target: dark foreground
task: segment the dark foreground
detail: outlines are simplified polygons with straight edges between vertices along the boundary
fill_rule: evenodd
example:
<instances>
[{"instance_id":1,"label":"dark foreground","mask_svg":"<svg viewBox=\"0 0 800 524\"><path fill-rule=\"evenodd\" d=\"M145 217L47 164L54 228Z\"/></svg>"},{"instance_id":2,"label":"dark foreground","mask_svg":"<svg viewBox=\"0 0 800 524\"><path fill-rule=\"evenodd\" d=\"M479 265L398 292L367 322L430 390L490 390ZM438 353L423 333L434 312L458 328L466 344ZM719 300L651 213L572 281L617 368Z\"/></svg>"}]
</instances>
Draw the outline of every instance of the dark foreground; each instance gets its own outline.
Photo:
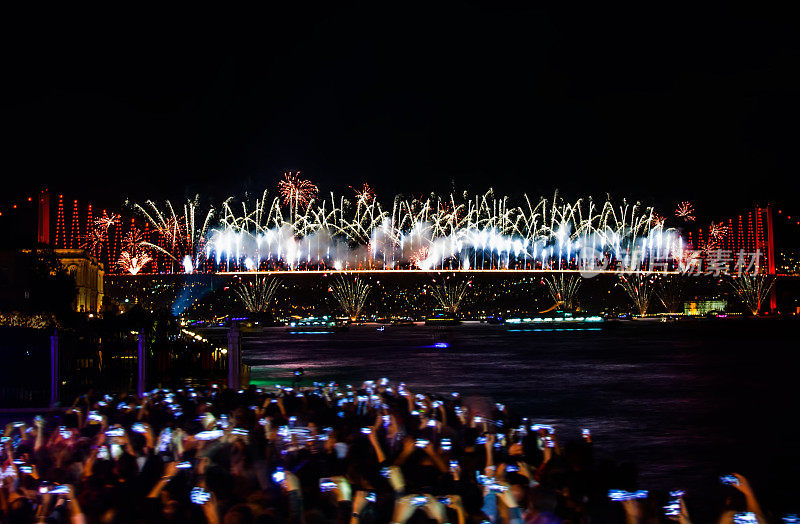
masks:
<instances>
[{"instance_id":1,"label":"dark foreground","mask_svg":"<svg viewBox=\"0 0 800 524\"><path fill-rule=\"evenodd\" d=\"M469 324L445 330L420 327L376 330L374 326L360 326L335 335L290 335L278 327L245 341L245 358L253 367L253 380L260 383L287 382L294 368L305 368L304 382L321 381L359 382L384 376L407 383L412 391L459 392L464 396L484 397L486 402L501 402L536 421L555 423L564 437L579 434L581 427L591 428L598 448L620 461L628 460L637 465L642 489L686 489L706 498L719 493L718 475L734 471L746 474L767 506L792 511L800 486L800 437L795 420L798 358L796 349L797 323L788 321L734 320L712 323L662 324L627 323L619 329L596 332L508 332L505 327ZM449 349L431 347L435 342L448 341Z\"/></svg>"}]
</instances>

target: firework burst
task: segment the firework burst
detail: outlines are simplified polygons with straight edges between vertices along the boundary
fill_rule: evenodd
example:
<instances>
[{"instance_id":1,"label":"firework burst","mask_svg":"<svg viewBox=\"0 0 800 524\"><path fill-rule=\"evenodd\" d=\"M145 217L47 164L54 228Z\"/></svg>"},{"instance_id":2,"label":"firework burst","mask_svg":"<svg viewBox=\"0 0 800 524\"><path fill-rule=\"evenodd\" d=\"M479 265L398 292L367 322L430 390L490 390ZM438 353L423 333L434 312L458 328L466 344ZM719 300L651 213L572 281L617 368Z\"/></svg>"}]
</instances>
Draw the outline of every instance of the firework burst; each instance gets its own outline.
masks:
<instances>
[{"instance_id":1,"label":"firework burst","mask_svg":"<svg viewBox=\"0 0 800 524\"><path fill-rule=\"evenodd\" d=\"M645 315L650 305L653 289L653 279L652 275L641 274L620 275L619 282L633 303L634 306L640 315Z\"/></svg>"},{"instance_id":2,"label":"firework burst","mask_svg":"<svg viewBox=\"0 0 800 524\"><path fill-rule=\"evenodd\" d=\"M371 202L376 199L376 194L373 188L369 184L365 182L360 189L356 188L350 187L355 193L356 200L367 204Z\"/></svg>"},{"instance_id":3,"label":"firework burst","mask_svg":"<svg viewBox=\"0 0 800 524\"><path fill-rule=\"evenodd\" d=\"M349 279L340 275L335 282L331 285L331 291L334 298L345 315L354 321L358 319L365 304L371 288L371 286L362 279L357 278Z\"/></svg>"},{"instance_id":4,"label":"firework burst","mask_svg":"<svg viewBox=\"0 0 800 524\"><path fill-rule=\"evenodd\" d=\"M712 222L709 228L709 234L715 241L719 241L726 237L730 230L730 228L722 223L716 223Z\"/></svg>"},{"instance_id":5,"label":"firework burst","mask_svg":"<svg viewBox=\"0 0 800 524\"><path fill-rule=\"evenodd\" d=\"M557 275L548 276L545 280L550 294L555 303L560 306L563 310L572 311L575 309L575 298L580 287L581 281L580 277L576 275L567 275L561 273Z\"/></svg>"},{"instance_id":6,"label":"firework burst","mask_svg":"<svg viewBox=\"0 0 800 524\"><path fill-rule=\"evenodd\" d=\"M306 206L312 202L318 193L318 187L308 180L300 178L300 172L289 172L284 174L283 178L278 185L279 192L282 198L284 203L295 209Z\"/></svg>"},{"instance_id":7,"label":"firework burst","mask_svg":"<svg viewBox=\"0 0 800 524\"><path fill-rule=\"evenodd\" d=\"M195 269L207 262L206 270L237 270L370 269L473 270L522 269L526 270L577 269L615 264L635 272L646 266L648 257L683 257L682 241L677 231L656 223L654 209L630 202L596 202L590 198L567 202L558 196L533 202L524 194L521 202L513 206L510 197L498 197L492 190L482 195L435 196L404 199L396 196L391 207L385 208L375 198L351 200L333 195L320 201L308 194L299 196L299 176L288 174L276 196L265 193L254 203L229 199L222 204L219 220L212 224L210 210L202 227L194 227L196 200L188 204L181 215L168 203L160 208L151 202L137 208L148 218L163 242L150 248L167 254L174 262L172 270L179 270L186 255L191 256Z\"/></svg>"},{"instance_id":8,"label":"firework burst","mask_svg":"<svg viewBox=\"0 0 800 524\"><path fill-rule=\"evenodd\" d=\"M432 296L434 297L441 308L451 314L457 314L465 297L471 281L462 281L452 280L448 277L443 280L440 284L432 285L431 290Z\"/></svg>"},{"instance_id":9,"label":"firework burst","mask_svg":"<svg viewBox=\"0 0 800 524\"><path fill-rule=\"evenodd\" d=\"M677 207L675 211L675 216L684 220L687 222L691 222L695 220L694 214L694 208L692 203L688 201L682 201Z\"/></svg>"},{"instance_id":10,"label":"firework burst","mask_svg":"<svg viewBox=\"0 0 800 524\"><path fill-rule=\"evenodd\" d=\"M243 281L233 289L246 310L252 313L261 313L269 311L269 307L276 292L279 286L279 282L276 278L268 277L260 277L246 283Z\"/></svg>"},{"instance_id":11,"label":"firework burst","mask_svg":"<svg viewBox=\"0 0 800 524\"><path fill-rule=\"evenodd\" d=\"M185 257L189 256L193 263L193 267L199 267L208 232L215 211L211 207L205 214L201 223L198 219L201 215L199 194L193 199L187 199L182 206L177 208L168 200L160 207L155 202L148 200L144 206L137 204L133 207L149 221L163 241L163 247L157 244L146 242L148 248L166 255L175 267L183 267Z\"/></svg>"},{"instance_id":12,"label":"firework burst","mask_svg":"<svg viewBox=\"0 0 800 524\"><path fill-rule=\"evenodd\" d=\"M665 217L662 216L655 212L653 212L650 219L651 223L651 227L656 228L660 227L664 227L665 223Z\"/></svg>"},{"instance_id":13,"label":"firework burst","mask_svg":"<svg viewBox=\"0 0 800 524\"><path fill-rule=\"evenodd\" d=\"M147 239L140 229L136 228L132 228L125 236L122 241L125 248L128 252L134 255L138 254L143 248L147 242Z\"/></svg>"},{"instance_id":14,"label":"firework burst","mask_svg":"<svg viewBox=\"0 0 800 524\"><path fill-rule=\"evenodd\" d=\"M138 274L152 259L148 253L144 252L140 252L136 254L132 254L127 251L123 251L120 255L121 256L117 262L117 266L124 272L134 275Z\"/></svg>"},{"instance_id":15,"label":"firework burst","mask_svg":"<svg viewBox=\"0 0 800 524\"><path fill-rule=\"evenodd\" d=\"M771 291L775 283L775 279L772 275L744 273L740 275L730 277L729 283L742 300L753 315L757 316L760 310L762 304Z\"/></svg>"},{"instance_id":16,"label":"firework burst","mask_svg":"<svg viewBox=\"0 0 800 524\"><path fill-rule=\"evenodd\" d=\"M685 294L685 285L687 278L685 275L677 274L671 275L664 275L657 279L655 293L667 312L672 313L679 313L683 303L683 298Z\"/></svg>"},{"instance_id":17,"label":"firework burst","mask_svg":"<svg viewBox=\"0 0 800 524\"><path fill-rule=\"evenodd\" d=\"M117 226L121 223L121 219L120 215L112 213L111 215L107 215L105 211L104 211L102 216L94 220L95 228L99 228L107 233L110 227Z\"/></svg>"}]
</instances>

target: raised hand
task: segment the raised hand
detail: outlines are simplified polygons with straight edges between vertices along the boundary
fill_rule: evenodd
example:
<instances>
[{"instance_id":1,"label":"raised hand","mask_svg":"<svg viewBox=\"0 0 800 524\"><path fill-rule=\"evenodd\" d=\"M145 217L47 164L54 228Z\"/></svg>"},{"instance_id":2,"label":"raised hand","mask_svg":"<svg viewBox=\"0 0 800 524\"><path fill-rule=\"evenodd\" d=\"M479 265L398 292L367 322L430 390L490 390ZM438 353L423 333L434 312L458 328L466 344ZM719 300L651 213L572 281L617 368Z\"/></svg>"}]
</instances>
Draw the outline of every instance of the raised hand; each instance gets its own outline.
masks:
<instances>
[{"instance_id":1,"label":"raised hand","mask_svg":"<svg viewBox=\"0 0 800 524\"><path fill-rule=\"evenodd\" d=\"M407 495L396 500L394 508L392 522L398 524L403 524L413 515L417 508L411 501L418 495Z\"/></svg>"}]
</instances>

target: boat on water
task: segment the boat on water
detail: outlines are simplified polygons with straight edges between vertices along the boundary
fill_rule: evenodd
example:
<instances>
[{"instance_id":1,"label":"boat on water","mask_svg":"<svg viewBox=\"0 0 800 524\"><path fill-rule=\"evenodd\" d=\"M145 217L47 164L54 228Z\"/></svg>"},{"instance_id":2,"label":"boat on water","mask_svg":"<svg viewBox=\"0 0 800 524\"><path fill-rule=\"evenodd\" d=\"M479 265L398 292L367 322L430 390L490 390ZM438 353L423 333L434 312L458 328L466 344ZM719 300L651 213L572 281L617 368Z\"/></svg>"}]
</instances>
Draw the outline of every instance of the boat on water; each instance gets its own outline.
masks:
<instances>
[{"instance_id":1,"label":"boat on water","mask_svg":"<svg viewBox=\"0 0 800 524\"><path fill-rule=\"evenodd\" d=\"M348 323L339 319L333 318L329 316L322 316L320 317L309 317L297 319L290 321L287 330L290 334L323 334L340 332L349 329Z\"/></svg>"},{"instance_id":2,"label":"boat on water","mask_svg":"<svg viewBox=\"0 0 800 524\"><path fill-rule=\"evenodd\" d=\"M455 315L451 314L437 314L431 317L430 317L425 320L425 326L453 326L460 325L461 321Z\"/></svg>"},{"instance_id":3,"label":"boat on water","mask_svg":"<svg viewBox=\"0 0 800 524\"><path fill-rule=\"evenodd\" d=\"M594 315L575 315L569 312L557 311L552 314L541 315L532 317L517 317L507 319L505 323L509 331L570 331L601 330L605 325L607 320L602 317Z\"/></svg>"}]
</instances>

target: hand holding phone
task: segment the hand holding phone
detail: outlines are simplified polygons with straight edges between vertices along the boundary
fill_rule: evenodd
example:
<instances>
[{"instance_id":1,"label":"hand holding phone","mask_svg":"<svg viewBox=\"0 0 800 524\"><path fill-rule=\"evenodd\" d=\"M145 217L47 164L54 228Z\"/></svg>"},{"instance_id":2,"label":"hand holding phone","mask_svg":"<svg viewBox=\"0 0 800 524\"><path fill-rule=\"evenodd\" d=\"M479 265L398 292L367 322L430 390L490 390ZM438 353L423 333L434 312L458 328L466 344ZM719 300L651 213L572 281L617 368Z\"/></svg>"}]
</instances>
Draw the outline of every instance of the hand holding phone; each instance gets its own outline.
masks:
<instances>
[{"instance_id":1,"label":"hand holding phone","mask_svg":"<svg viewBox=\"0 0 800 524\"><path fill-rule=\"evenodd\" d=\"M286 475L284 470L282 467L278 467L272 476L273 481L278 484L282 483L286 478Z\"/></svg>"},{"instance_id":2,"label":"hand holding phone","mask_svg":"<svg viewBox=\"0 0 800 524\"><path fill-rule=\"evenodd\" d=\"M195 487L190 491L190 496L191 502L195 504L202 505L206 504L210 499L211 493L200 487Z\"/></svg>"},{"instance_id":3,"label":"hand holding phone","mask_svg":"<svg viewBox=\"0 0 800 524\"><path fill-rule=\"evenodd\" d=\"M739 486L739 479L732 475L721 475L720 480L723 484L735 486Z\"/></svg>"}]
</instances>

